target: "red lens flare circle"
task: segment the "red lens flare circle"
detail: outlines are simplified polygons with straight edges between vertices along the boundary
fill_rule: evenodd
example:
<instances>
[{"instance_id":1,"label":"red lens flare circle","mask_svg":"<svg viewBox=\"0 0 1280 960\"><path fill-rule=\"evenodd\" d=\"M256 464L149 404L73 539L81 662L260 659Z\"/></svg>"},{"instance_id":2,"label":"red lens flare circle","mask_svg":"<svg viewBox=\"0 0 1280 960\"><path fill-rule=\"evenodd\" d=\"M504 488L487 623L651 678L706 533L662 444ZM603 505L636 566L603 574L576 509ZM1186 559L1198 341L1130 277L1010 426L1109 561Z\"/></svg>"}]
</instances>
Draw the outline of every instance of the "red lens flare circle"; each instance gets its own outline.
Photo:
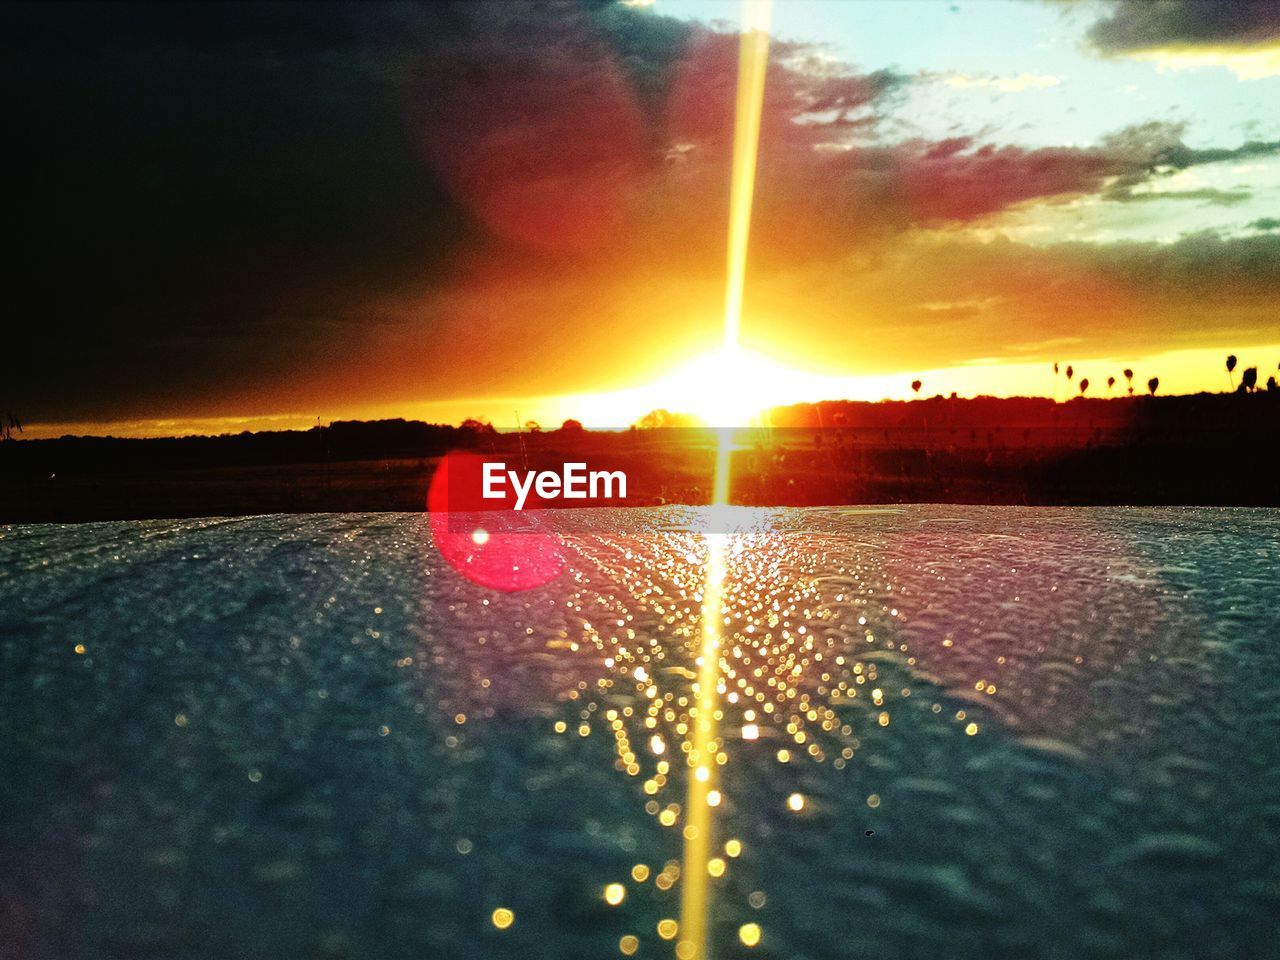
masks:
<instances>
[{"instance_id":1,"label":"red lens flare circle","mask_svg":"<svg viewBox=\"0 0 1280 960\"><path fill-rule=\"evenodd\" d=\"M564 564L559 538L553 534L527 531L523 516L512 508L510 501L499 501L499 510L481 497L484 458L466 451L452 451L443 457L432 478L427 497L429 520L435 546L445 561L465 578L482 586L507 592L531 589L551 582L561 574Z\"/></svg>"}]
</instances>

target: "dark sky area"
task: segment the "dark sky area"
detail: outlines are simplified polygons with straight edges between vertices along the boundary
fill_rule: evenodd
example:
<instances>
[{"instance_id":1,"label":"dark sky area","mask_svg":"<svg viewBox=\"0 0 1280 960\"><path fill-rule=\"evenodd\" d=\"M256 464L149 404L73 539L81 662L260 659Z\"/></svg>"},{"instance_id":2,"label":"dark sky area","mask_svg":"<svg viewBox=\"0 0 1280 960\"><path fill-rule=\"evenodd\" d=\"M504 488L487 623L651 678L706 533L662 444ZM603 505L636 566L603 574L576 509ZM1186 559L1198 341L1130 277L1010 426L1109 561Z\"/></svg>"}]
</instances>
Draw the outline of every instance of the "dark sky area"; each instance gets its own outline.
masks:
<instances>
[{"instance_id":1,"label":"dark sky area","mask_svg":"<svg viewBox=\"0 0 1280 960\"><path fill-rule=\"evenodd\" d=\"M407 92L416 64L407 49L453 27L448 15L418 10L401 19L385 8L247 4L208 5L40 5L6 13L5 87L9 91L15 192L17 333L26 356L11 392L37 416L114 416L251 389L286 366L303 370L339 362L360 332L337 319L374 292L422 282L471 228L414 143Z\"/></svg>"}]
</instances>

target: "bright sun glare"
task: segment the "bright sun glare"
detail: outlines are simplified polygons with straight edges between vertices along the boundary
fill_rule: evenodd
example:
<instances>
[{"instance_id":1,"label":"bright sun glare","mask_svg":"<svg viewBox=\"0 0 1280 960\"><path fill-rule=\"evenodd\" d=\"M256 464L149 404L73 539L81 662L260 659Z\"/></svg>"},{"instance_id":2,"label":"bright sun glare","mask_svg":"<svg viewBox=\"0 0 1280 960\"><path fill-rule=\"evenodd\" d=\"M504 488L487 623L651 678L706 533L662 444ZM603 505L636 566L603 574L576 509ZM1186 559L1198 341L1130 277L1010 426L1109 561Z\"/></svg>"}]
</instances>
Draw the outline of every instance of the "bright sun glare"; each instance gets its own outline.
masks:
<instances>
[{"instance_id":1,"label":"bright sun glare","mask_svg":"<svg viewBox=\"0 0 1280 960\"><path fill-rule=\"evenodd\" d=\"M806 375L763 355L740 347L723 347L696 357L652 385L655 396L665 397L670 409L691 413L709 427L734 427L752 425L764 409L790 402L804 392Z\"/></svg>"},{"instance_id":2,"label":"bright sun glare","mask_svg":"<svg viewBox=\"0 0 1280 960\"><path fill-rule=\"evenodd\" d=\"M576 397L575 414L594 427L625 427L656 408L693 416L709 427L759 426L759 416L769 408L842 396L862 396L854 377L835 376L791 367L762 353L738 346L724 346L692 357L655 380L633 388Z\"/></svg>"}]
</instances>

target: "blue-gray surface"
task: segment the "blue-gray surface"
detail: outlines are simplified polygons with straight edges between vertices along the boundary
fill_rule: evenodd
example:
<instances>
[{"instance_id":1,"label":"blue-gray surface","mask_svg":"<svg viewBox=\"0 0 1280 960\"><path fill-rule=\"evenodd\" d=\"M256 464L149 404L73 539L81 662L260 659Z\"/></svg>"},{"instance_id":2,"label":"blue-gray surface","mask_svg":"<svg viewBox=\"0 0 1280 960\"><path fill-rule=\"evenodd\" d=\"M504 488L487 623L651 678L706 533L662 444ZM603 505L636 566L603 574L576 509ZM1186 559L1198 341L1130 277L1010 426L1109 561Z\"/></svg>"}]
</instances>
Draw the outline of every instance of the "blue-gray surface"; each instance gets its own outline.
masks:
<instances>
[{"instance_id":1,"label":"blue-gray surface","mask_svg":"<svg viewBox=\"0 0 1280 960\"><path fill-rule=\"evenodd\" d=\"M706 546L696 535L656 531L667 513L597 513L599 533L566 537L564 575L537 590L503 595L468 583L440 560L421 515L333 515L0 528L0 951L6 958L611 957L636 936L639 957L673 955L657 924L679 918L686 767ZM743 535L730 544L721 661L718 787L710 926L714 956L927 958L1280 957L1280 512L1200 509L1034 509L915 506L894 510L804 510L779 514L789 532ZM752 950L738 940L748 922L764 931ZM626 899L610 907L601 890L616 881ZM515 912L505 931L491 921L497 907Z\"/></svg>"}]
</instances>

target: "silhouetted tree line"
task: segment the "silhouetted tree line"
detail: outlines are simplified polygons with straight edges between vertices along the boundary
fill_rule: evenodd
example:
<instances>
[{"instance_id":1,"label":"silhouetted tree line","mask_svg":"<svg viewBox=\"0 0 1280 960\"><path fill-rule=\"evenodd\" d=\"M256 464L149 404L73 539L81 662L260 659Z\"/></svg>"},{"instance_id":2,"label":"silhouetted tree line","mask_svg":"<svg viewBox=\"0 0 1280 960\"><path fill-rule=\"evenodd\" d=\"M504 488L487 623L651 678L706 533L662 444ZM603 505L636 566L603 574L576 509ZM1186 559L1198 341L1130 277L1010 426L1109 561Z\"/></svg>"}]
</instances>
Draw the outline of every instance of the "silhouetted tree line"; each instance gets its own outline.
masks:
<instances>
[{"instance_id":1,"label":"silhouetted tree line","mask_svg":"<svg viewBox=\"0 0 1280 960\"><path fill-rule=\"evenodd\" d=\"M6 469L34 466L43 471L97 471L145 469L178 469L380 459L406 459L439 456L450 448L475 446L494 431L491 425L471 420L458 427L400 419L372 421L338 421L304 431L268 431L221 435L165 438L66 437L6 443L0 450L0 464Z\"/></svg>"},{"instance_id":2,"label":"silhouetted tree line","mask_svg":"<svg viewBox=\"0 0 1280 960\"><path fill-rule=\"evenodd\" d=\"M1079 397L1066 404L1039 397L957 399L939 396L915 401L829 401L775 408L769 416L773 427L821 427L847 431L861 443L939 450L957 446L1009 447L1027 445L1073 447L1104 444L1117 445L1173 444L1192 445L1221 442L1228 438L1235 443L1255 443L1280 431L1280 392L1261 392L1244 403L1238 394L1227 393L1150 397L1133 400ZM1152 377L1147 389L1154 395L1160 378Z\"/></svg>"}]
</instances>

